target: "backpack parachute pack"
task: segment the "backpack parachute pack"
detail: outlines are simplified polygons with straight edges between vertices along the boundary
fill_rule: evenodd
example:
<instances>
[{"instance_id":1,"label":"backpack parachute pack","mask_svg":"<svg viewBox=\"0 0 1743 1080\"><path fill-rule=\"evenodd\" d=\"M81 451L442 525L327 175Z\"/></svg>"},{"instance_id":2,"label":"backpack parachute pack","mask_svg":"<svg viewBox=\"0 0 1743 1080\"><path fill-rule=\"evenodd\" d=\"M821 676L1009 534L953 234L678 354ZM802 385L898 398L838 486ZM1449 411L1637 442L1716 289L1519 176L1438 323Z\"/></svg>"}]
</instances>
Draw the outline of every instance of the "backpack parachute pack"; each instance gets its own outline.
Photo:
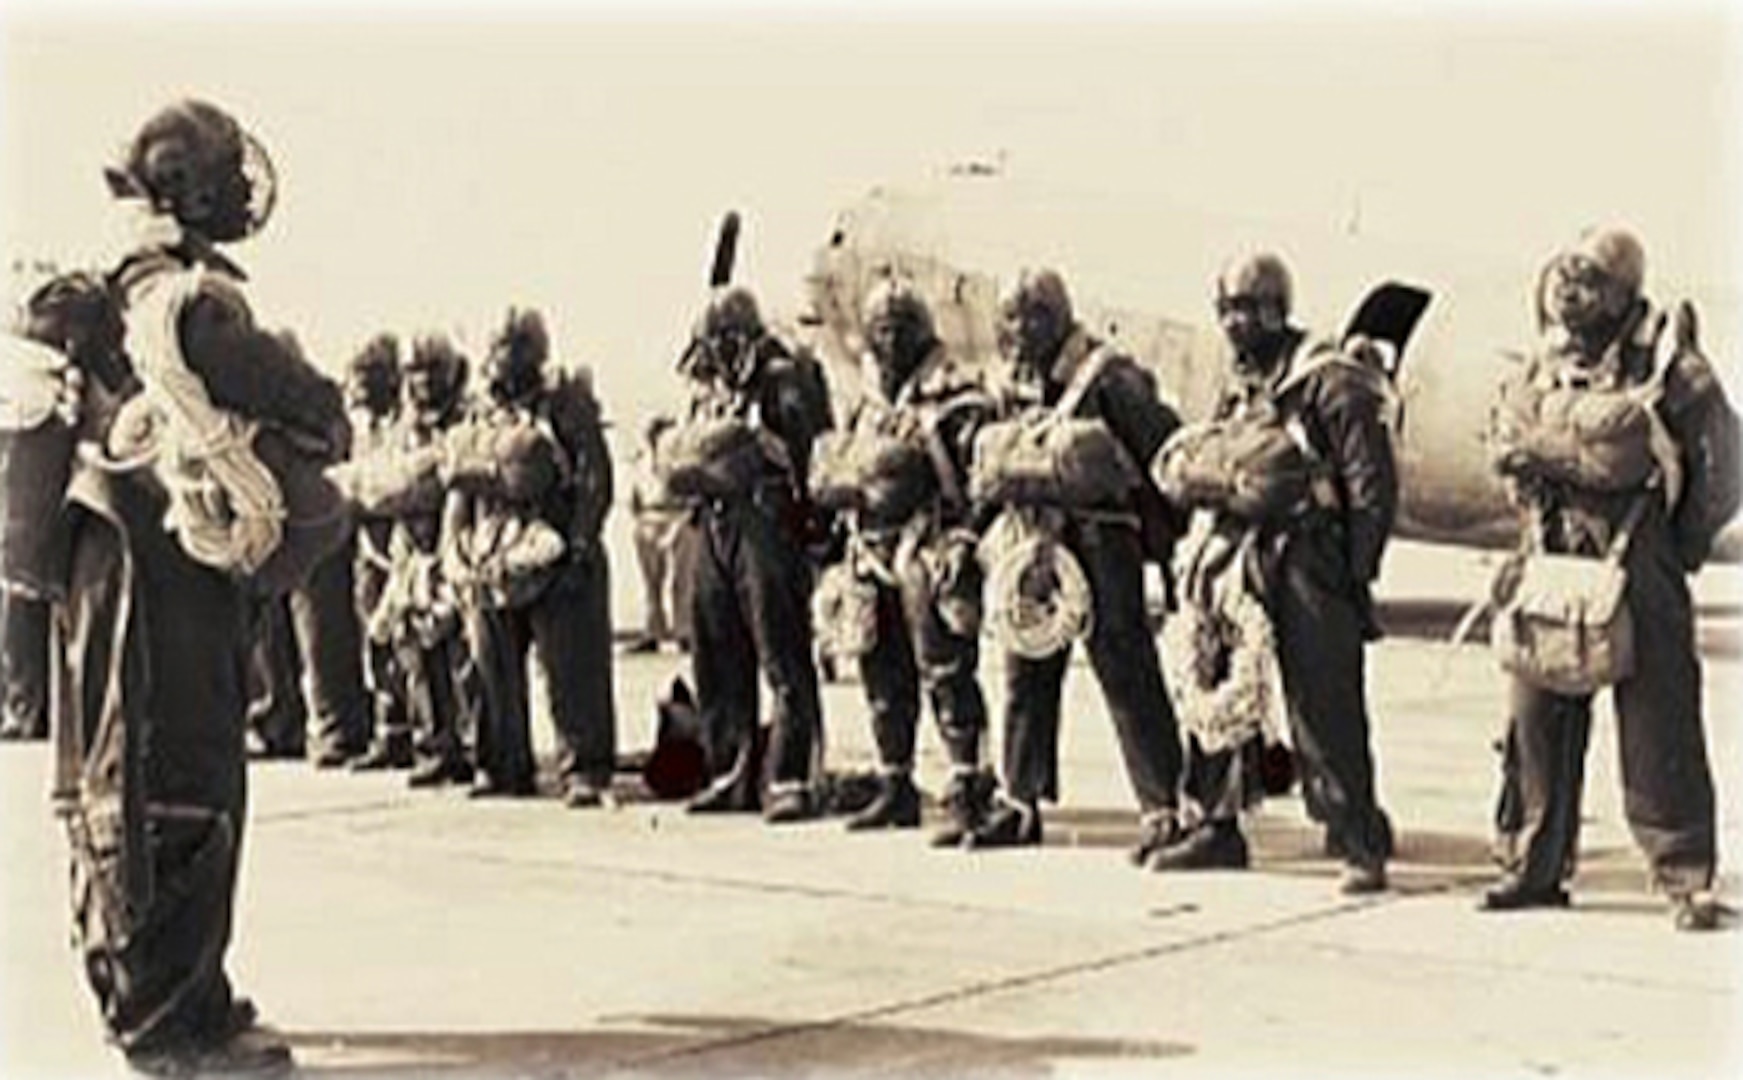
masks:
<instances>
[{"instance_id":1,"label":"backpack parachute pack","mask_svg":"<svg viewBox=\"0 0 1743 1080\"><path fill-rule=\"evenodd\" d=\"M4 479L0 544L0 585L51 598L59 595L65 575L64 562L65 539L61 505L72 471L76 434L56 413L60 379L68 360L56 349L12 334L0 334L0 474Z\"/></svg>"},{"instance_id":2,"label":"backpack parachute pack","mask_svg":"<svg viewBox=\"0 0 1743 1080\"><path fill-rule=\"evenodd\" d=\"M1680 560L1691 571L1703 564L1721 530L1735 518L1743 504L1743 424L1716 371L1699 347L1697 317L1691 304L1684 302L1672 313L1667 338L1670 358L1663 367L1664 393L1658 407L1668 429L1677 435L1688 468L1672 512L1671 522Z\"/></svg>"}]
</instances>

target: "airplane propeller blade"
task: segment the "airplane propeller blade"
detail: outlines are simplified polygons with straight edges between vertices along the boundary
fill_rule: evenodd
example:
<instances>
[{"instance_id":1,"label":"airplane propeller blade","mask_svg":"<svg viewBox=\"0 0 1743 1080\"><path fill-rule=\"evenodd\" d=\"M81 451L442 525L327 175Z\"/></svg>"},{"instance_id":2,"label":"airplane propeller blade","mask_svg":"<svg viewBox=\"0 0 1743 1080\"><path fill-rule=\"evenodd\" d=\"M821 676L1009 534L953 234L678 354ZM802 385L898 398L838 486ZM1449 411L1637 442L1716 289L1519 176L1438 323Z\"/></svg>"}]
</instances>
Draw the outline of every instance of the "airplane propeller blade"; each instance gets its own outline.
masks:
<instances>
[{"instance_id":1,"label":"airplane propeller blade","mask_svg":"<svg viewBox=\"0 0 1743 1080\"><path fill-rule=\"evenodd\" d=\"M719 227L709 279L710 288L718 288L730 283L735 261L737 242L741 225L740 216L736 211L728 211Z\"/></svg>"}]
</instances>

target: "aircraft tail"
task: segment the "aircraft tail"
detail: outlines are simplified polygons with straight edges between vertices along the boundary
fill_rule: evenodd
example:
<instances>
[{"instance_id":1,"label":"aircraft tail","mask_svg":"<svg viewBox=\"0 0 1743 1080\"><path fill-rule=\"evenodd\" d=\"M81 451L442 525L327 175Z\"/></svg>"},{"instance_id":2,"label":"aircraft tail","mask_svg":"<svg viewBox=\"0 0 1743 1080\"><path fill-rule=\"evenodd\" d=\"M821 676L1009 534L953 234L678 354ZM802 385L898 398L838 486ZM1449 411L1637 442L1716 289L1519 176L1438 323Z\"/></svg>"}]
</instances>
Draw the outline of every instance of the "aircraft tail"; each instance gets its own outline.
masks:
<instances>
[{"instance_id":1,"label":"aircraft tail","mask_svg":"<svg viewBox=\"0 0 1743 1080\"><path fill-rule=\"evenodd\" d=\"M1347 344L1352 337L1359 335L1375 342L1384 342L1390 346L1390 356L1385 372L1389 378L1396 379L1401 366L1406 345L1430 303L1431 294L1420 287L1389 281L1377 286L1367 293L1346 322L1339 344Z\"/></svg>"}]
</instances>

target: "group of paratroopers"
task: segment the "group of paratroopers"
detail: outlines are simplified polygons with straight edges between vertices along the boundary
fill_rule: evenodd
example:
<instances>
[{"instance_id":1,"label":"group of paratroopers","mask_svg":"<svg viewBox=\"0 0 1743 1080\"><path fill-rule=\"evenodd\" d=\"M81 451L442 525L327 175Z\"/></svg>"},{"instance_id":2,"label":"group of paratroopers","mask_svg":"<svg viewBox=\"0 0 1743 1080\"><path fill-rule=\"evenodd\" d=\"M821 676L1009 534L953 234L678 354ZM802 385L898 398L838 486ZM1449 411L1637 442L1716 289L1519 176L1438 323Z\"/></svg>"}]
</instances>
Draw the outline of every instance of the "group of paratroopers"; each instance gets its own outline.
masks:
<instances>
[{"instance_id":1,"label":"group of paratroopers","mask_svg":"<svg viewBox=\"0 0 1743 1080\"><path fill-rule=\"evenodd\" d=\"M934 844L979 849L1041 844L1044 803L1058 800L1062 686L1078 641L1102 690L1139 813L1133 862L1160 872L1248 866L1241 814L1295 777L1352 894L1385 889L1395 832L1377 797L1365 686L1365 646L1380 633L1371 593L1399 500L1387 342L1314 339L1291 320L1295 286L1283 259L1267 252L1232 259L1214 281L1214 311L1232 360L1214 415L1184 424L1144 366L1081 324L1059 272L1025 270L1000 299L996 365L951 353L920 290L892 274L863 297L860 394L833 394L812 351L769 326L748 288L716 287L678 364L686 405L653 446L662 502L679 510L700 775L691 811L758 811L771 824L809 820L829 809L817 653L857 661L880 769L847 820L852 831L919 826L923 802L914 774L922 701L929 705L949 767ZM113 195L139 212L137 244L100 274L60 274L27 297L8 354L7 587L52 608L57 654L57 803L72 840L75 926L108 1029L134 1064L153 1071L282 1067L289 1052L262 1032L223 971L244 809L245 715L273 611L335 564L353 577L374 722L341 740L328 764L414 767L413 784L466 783L476 795L532 794L528 653L539 659L564 800L585 808L609 799L617 747L604 524L614 493L599 404L586 377L556 368L542 317L514 309L491 340L477 388L461 351L441 335L371 341L350 366L345 389L308 362L293 338L256 327L227 245L264 224L277 186L262 147L222 109L183 101L148 120L107 175ZM1592 692L1615 688L1629 821L1685 929L1716 926L1714 813L1687 580L1736 506L1735 417L1698 345L1691 308L1663 312L1643 298L1644 253L1628 232L1588 231L1547 267L1538 289L1545 338L1496 399L1493 458L1535 540L1497 594L1514 627L1529 625L1519 594L1543 555L1614 556L1633 625L1631 661L1607 670L1556 655L1556 625L1519 642L1499 810L1507 874L1481 901L1487 910L1567 904ZM998 649L1005 686L1001 761L993 768L980 668L983 641ZM1166 583L1162 650L1146 595L1147 565Z\"/></svg>"}]
</instances>

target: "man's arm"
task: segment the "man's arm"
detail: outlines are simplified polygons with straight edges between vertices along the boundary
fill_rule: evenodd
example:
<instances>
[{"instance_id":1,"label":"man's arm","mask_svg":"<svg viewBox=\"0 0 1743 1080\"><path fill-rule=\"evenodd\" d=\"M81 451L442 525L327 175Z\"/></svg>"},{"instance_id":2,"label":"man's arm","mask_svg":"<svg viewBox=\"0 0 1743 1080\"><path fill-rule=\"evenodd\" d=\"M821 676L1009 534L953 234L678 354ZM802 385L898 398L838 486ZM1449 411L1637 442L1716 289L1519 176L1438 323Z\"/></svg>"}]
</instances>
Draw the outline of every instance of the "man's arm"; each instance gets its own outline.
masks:
<instances>
[{"instance_id":1,"label":"man's arm","mask_svg":"<svg viewBox=\"0 0 1743 1080\"><path fill-rule=\"evenodd\" d=\"M232 289L207 285L181 309L178 328L183 354L188 366L199 376L216 406L250 418L277 422L323 444L334 461L342 458L349 446L349 428L340 387L306 360L292 337L267 333L257 328L244 299Z\"/></svg>"},{"instance_id":2,"label":"man's arm","mask_svg":"<svg viewBox=\"0 0 1743 1080\"><path fill-rule=\"evenodd\" d=\"M1349 565L1355 580L1366 585L1377 577L1384 548L1391 532L1398 504L1398 478L1391 437L1382 419L1384 400L1363 376L1331 367L1321 381L1313 400L1325 443L1324 449L1342 493Z\"/></svg>"},{"instance_id":3,"label":"man's arm","mask_svg":"<svg viewBox=\"0 0 1743 1080\"><path fill-rule=\"evenodd\" d=\"M1184 534L1190 521L1186 512L1170 503L1156 486L1149 467L1165 441L1180 427L1180 417L1159 397L1151 374L1129 358L1121 357L1111 361L1098 379L1098 401L1110 430L1131 455L1141 478L1135 501L1147 556L1166 570L1171 559L1175 539Z\"/></svg>"}]
</instances>

